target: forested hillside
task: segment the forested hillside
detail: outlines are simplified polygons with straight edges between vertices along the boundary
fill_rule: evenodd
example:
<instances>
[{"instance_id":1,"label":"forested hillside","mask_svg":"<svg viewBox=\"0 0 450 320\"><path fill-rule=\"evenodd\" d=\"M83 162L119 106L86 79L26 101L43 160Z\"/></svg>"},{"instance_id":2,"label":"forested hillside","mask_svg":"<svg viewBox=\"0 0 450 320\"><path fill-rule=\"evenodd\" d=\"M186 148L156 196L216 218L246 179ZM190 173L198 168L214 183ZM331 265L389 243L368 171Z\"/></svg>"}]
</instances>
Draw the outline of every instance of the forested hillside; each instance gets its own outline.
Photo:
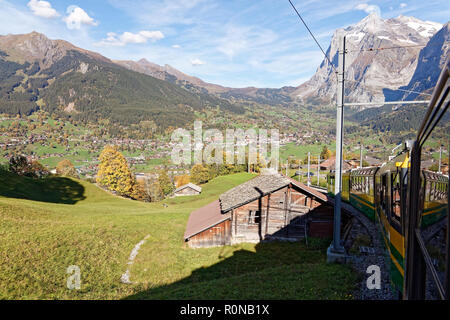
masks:
<instances>
[{"instance_id":1,"label":"forested hillside","mask_svg":"<svg viewBox=\"0 0 450 320\"><path fill-rule=\"evenodd\" d=\"M66 50L57 60L47 63L46 58L27 61L20 64L19 60L27 60L19 56L10 48L0 48L0 63L0 113L28 115L41 108L54 114L86 123L107 119L112 122L124 125L135 124L145 120L153 120L161 130L171 126L181 126L194 120L194 112L212 108L219 108L225 112L243 114L244 108L238 105L202 92L192 92L166 81L126 69L104 58L100 59L95 56L76 49Z\"/></svg>"}]
</instances>

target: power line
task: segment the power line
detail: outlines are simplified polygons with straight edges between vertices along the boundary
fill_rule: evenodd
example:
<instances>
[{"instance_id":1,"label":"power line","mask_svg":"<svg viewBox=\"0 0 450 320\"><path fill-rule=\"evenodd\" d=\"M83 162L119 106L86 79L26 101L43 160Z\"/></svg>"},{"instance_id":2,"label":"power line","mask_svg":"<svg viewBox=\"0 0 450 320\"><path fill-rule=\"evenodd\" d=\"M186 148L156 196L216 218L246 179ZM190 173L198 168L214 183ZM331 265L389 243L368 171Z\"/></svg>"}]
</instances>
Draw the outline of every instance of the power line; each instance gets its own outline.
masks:
<instances>
[{"instance_id":1,"label":"power line","mask_svg":"<svg viewBox=\"0 0 450 320\"><path fill-rule=\"evenodd\" d=\"M349 50L346 52L370 52L386 50L392 49L407 48L424 47L427 45L412 45L406 46L406 45L404 46L396 46L386 47L372 48L356 50Z\"/></svg>"},{"instance_id":2,"label":"power line","mask_svg":"<svg viewBox=\"0 0 450 320\"><path fill-rule=\"evenodd\" d=\"M399 89L392 89L392 91L402 91L410 93L414 93L420 95L426 95L431 96L431 94L420 92L415 91L411 90L402 89L398 88ZM364 87L369 88L368 86L361 82L361 80L357 81L358 80L346 79L344 80L347 82L352 82L357 84L358 85L362 85Z\"/></svg>"},{"instance_id":3,"label":"power line","mask_svg":"<svg viewBox=\"0 0 450 320\"><path fill-rule=\"evenodd\" d=\"M296 8L291 1L292 0L288 0L291 5L302 22L305 26L316 43L333 69L334 69L336 73L337 71L335 67L332 63L323 49L306 23Z\"/></svg>"},{"instance_id":4,"label":"power line","mask_svg":"<svg viewBox=\"0 0 450 320\"><path fill-rule=\"evenodd\" d=\"M402 91L410 93L415 93L421 95L425 95L432 96L432 94L418 92L416 91L408 90L397 88L399 89L395 89L395 90Z\"/></svg>"},{"instance_id":5,"label":"power line","mask_svg":"<svg viewBox=\"0 0 450 320\"><path fill-rule=\"evenodd\" d=\"M431 94L427 93L410 90L403 89L397 88L399 89L390 89L393 91L402 91L410 93L415 93L419 95L422 95L431 96ZM370 88L359 80L345 79L346 82L352 82L367 88Z\"/></svg>"}]
</instances>

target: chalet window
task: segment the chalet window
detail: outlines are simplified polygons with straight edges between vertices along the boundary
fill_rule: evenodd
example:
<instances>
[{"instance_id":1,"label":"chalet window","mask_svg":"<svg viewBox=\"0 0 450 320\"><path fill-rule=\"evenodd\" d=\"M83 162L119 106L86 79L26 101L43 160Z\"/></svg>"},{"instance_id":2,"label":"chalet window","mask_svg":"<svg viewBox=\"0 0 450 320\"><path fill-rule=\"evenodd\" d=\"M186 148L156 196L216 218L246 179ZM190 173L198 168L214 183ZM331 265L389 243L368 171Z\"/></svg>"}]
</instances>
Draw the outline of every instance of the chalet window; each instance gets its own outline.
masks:
<instances>
[{"instance_id":1,"label":"chalet window","mask_svg":"<svg viewBox=\"0 0 450 320\"><path fill-rule=\"evenodd\" d=\"M250 212L249 210L249 215L248 224L259 224L261 219L261 211L259 210L251 210Z\"/></svg>"}]
</instances>

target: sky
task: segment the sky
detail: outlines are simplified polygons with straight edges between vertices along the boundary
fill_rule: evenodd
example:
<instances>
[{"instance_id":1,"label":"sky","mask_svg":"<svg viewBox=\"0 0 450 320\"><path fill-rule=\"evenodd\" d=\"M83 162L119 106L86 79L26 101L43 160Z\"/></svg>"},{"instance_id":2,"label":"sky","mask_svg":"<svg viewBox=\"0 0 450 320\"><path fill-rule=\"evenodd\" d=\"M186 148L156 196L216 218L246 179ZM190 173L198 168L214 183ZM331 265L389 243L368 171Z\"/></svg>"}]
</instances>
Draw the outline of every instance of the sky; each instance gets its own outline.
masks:
<instances>
[{"instance_id":1,"label":"sky","mask_svg":"<svg viewBox=\"0 0 450 320\"><path fill-rule=\"evenodd\" d=\"M50 38L66 40L79 47L97 52L111 59L122 60L138 60L143 58L161 65L168 64L187 74L199 77L205 81L231 87L262 87L279 88L283 86L297 86L306 81L313 75L323 58L321 51L314 42L287 0L94 0L0 0L0 34L19 34L34 31L43 33ZM378 1L350 0L340 1L330 0L292 0L294 4L324 49L328 48L334 30L354 24L372 12L376 12L384 19L403 15L446 24L450 16L450 5L448 0L399 0Z\"/></svg>"}]
</instances>

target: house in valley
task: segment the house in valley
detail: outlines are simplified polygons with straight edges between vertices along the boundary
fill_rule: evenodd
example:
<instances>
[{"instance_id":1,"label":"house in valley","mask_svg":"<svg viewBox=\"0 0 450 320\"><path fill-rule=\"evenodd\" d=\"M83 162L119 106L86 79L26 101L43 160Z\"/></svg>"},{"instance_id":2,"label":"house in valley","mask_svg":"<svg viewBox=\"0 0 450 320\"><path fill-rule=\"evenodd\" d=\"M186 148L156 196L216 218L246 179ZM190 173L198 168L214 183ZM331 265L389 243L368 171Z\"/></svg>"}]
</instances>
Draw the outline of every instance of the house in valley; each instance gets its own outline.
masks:
<instances>
[{"instance_id":1,"label":"house in valley","mask_svg":"<svg viewBox=\"0 0 450 320\"><path fill-rule=\"evenodd\" d=\"M182 196L197 195L201 193L202 189L202 188L192 183L189 183L182 186L181 186L174 191L174 195L177 196Z\"/></svg>"},{"instance_id":2,"label":"house in valley","mask_svg":"<svg viewBox=\"0 0 450 320\"><path fill-rule=\"evenodd\" d=\"M271 173L260 175L224 193L216 200L199 209L192 212L188 221L184 238L190 247L205 247L226 245L244 242L258 242L271 239L286 240L297 240L302 239L306 236L308 221L312 220L321 221L320 216L328 216L333 210L332 206L328 203L327 196L295 180L277 173Z\"/></svg>"},{"instance_id":3,"label":"house in valley","mask_svg":"<svg viewBox=\"0 0 450 320\"><path fill-rule=\"evenodd\" d=\"M323 161L320 165L320 170L327 170L327 171L331 170L335 170L335 166L336 158L337 157L333 156ZM352 165L347 162L349 161L344 160L342 164L342 170L348 170L352 169ZM358 162L357 166L359 164Z\"/></svg>"}]
</instances>

